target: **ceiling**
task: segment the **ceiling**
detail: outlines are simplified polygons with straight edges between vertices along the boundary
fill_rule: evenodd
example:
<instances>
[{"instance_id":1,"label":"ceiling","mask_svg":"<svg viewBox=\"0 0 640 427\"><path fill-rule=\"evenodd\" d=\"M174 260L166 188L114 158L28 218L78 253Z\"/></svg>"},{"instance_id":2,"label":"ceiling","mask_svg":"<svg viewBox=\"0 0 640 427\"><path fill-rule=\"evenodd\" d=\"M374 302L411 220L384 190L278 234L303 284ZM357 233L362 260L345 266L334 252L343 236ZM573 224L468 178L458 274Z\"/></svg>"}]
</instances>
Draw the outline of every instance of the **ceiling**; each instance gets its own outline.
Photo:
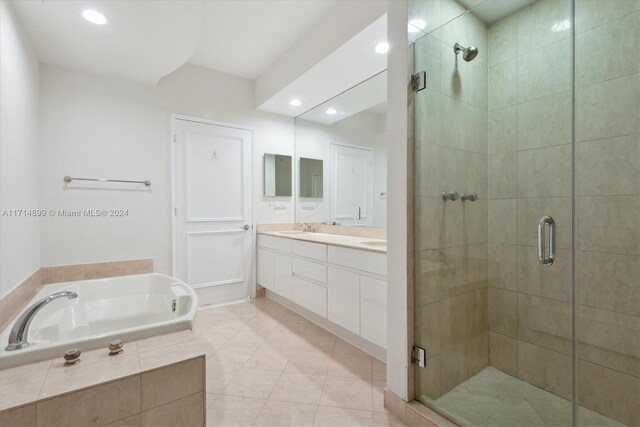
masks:
<instances>
[{"instance_id":1,"label":"ceiling","mask_svg":"<svg viewBox=\"0 0 640 427\"><path fill-rule=\"evenodd\" d=\"M297 118L324 124L332 124L363 111L368 111L380 114L386 112L387 86L387 72L384 71L333 98L326 102L306 112ZM326 112L330 108L336 110L336 114L327 114Z\"/></svg>"},{"instance_id":2,"label":"ceiling","mask_svg":"<svg viewBox=\"0 0 640 427\"><path fill-rule=\"evenodd\" d=\"M245 78L254 79L258 77L299 39L336 4L338 0L307 0L303 1L275 0L268 1L260 0L246 1L205 1L203 5L203 18L202 37L198 46L189 62Z\"/></svg>"},{"instance_id":3,"label":"ceiling","mask_svg":"<svg viewBox=\"0 0 640 427\"><path fill-rule=\"evenodd\" d=\"M154 1L64 0L20 1L14 0L12 3L40 59L44 63L137 81L154 86L162 77L189 62L250 79L258 77L336 4L336 0L314 0L298 1L276 0L226 1L188 0ZM85 8L95 9L107 15L111 22L103 26L96 26L84 20L80 15Z\"/></svg>"},{"instance_id":4,"label":"ceiling","mask_svg":"<svg viewBox=\"0 0 640 427\"><path fill-rule=\"evenodd\" d=\"M259 106L258 110L294 117L311 107L321 104L328 99L353 87L381 72L387 68L387 55L376 53L375 48L378 43L386 41L387 37L387 15L384 14L330 54ZM302 102L301 106L293 107L289 104L290 100L295 98ZM386 100L386 90L384 94Z\"/></svg>"},{"instance_id":5,"label":"ceiling","mask_svg":"<svg viewBox=\"0 0 640 427\"><path fill-rule=\"evenodd\" d=\"M533 3L538 0L457 0L462 6L471 11L474 15L487 24L491 24Z\"/></svg>"}]
</instances>

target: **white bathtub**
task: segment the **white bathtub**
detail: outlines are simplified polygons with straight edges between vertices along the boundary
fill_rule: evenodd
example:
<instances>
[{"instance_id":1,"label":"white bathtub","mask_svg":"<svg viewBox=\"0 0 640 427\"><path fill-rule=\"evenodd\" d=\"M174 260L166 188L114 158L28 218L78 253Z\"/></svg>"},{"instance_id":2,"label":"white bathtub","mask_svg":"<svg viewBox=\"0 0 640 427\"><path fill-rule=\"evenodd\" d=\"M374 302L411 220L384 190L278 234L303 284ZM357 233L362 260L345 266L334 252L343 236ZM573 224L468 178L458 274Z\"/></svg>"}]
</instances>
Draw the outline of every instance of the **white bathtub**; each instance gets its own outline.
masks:
<instances>
[{"instance_id":1,"label":"white bathtub","mask_svg":"<svg viewBox=\"0 0 640 427\"><path fill-rule=\"evenodd\" d=\"M162 334L191 328L196 315L198 304L196 295L192 288L180 280L161 274L146 274L51 284L46 286L28 303L27 307L46 296L59 291L71 291L79 294L77 299L58 298L43 307L32 320L27 339L31 345L20 350L5 351L13 323L0 333L0 369L61 356L69 349L78 348L83 351L102 347L106 348L112 339L120 338L127 342ZM175 299L175 311L171 308Z\"/></svg>"}]
</instances>

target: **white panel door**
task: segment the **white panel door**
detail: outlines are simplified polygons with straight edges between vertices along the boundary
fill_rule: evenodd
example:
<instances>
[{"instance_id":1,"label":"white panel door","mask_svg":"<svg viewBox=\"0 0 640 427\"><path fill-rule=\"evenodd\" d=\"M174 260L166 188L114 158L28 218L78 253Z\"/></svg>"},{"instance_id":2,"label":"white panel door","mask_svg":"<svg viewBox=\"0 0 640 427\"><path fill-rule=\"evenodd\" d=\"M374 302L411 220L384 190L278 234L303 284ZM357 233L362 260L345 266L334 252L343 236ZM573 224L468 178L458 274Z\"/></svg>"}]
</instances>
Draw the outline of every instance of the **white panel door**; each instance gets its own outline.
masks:
<instances>
[{"instance_id":1,"label":"white panel door","mask_svg":"<svg viewBox=\"0 0 640 427\"><path fill-rule=\"evenodd\" d=\"M174 204L174 249L173 274L196 289L201 305L226 302L250 296L253 255L252 206L252 131L244 129L179 118L173 118Z\"/></svg>"},{"instance_id":2,"label":"white panel door","mask_svg":"<svg viewBox=\"0 0 640 427\"><path fill-rule=\"evenodd\" d=\"M330 144L330 183L331 187L330 198L331 219L339 224L348 225L373 226L373 154L371 148L339 145L340 144Z\"/></svg>"}]
</instances>

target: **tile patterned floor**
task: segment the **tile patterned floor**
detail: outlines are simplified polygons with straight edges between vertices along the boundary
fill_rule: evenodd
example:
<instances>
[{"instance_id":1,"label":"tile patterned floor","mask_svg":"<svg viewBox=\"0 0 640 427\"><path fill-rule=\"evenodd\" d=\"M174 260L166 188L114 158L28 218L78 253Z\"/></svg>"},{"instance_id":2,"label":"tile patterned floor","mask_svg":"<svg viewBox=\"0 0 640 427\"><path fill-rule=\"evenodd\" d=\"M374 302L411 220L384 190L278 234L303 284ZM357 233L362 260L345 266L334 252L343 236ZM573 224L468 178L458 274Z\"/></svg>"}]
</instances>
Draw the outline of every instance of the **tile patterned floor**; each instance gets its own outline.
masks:
<instances>
[{"instance_id":1,"label":"tile patterned floor","mask_svg":"<svg viewBox=\"0 0 640 427\"><path fill-rule=\"evenodd\" d=\"M471 426L513 427L517 426L540 427L546 426L571 427L571 402L493 368L489 367L431 403L466 425ZM585 408L581 407L579 413L579 426L584 427L618 427L623 425L609 418Z\"/></svg>"},{"instance_id":2,"label":"tile patterned floor","mask_svg":"<svg viewBox=\"0 0 640 427\"><path fill-rule=\"evenodd\" d=\"M211 345L212 350L207 359L207 426L403 426L402 422L384 409L383 398L386 376L384 364L275 302L264 298L249 302L219 307L204 308L199 311L194 331Z\"/></svg>"}]
</instances>

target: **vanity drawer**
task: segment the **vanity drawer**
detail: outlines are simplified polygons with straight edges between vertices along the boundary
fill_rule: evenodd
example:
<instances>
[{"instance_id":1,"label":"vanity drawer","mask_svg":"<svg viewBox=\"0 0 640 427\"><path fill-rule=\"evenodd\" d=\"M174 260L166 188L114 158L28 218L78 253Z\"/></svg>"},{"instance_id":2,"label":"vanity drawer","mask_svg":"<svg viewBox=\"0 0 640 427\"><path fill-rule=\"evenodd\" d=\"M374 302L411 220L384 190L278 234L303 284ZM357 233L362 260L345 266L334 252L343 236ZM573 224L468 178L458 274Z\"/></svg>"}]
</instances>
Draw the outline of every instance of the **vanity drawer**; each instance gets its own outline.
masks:
<instances>
[{"instance_id":1,"label":"vanity drawer","mask_svg":"<svg viewBox=\"0 0 640 427\"><path fill-rule=\"evenodd\" d=\"M324 318L327 318L327 289L324 287L298 277L292 277L292 301L305 308Z\"/></svg>"},{"instance_id":2,"label":"vanity drawer","mask_svg":"<svg viewBox=\"0 0 640 427\"><path fill-rule=\"evenodd\" d=\"M292 245L293 241L291 239L283 238L260 234L258 237L258 244L259 248L265 248L279 251L288 253L292 253Z\"/></svg>"},{"instance_id":3,"label":"vanity drawer","mask_svg":"<svg viewBox=\"0 0 640 427\"><path fill-rule=\"evenodd\" d=\"M335 246L329 246L328 251L328 262L332 264L339 265L358 270L382 276L387 276L387 258L386 254L363 250L353 249Z\"/></svg>"},{"instance_id":4,"label":"vanity drawer","mask_svg":"<svg viewBox=\"0 0 640 427\"><path fill-rule=\"evenodd\" d=\"M316 281L326 285L327 279L327 265L318 263L297 258L293 258L292 269L294 276L298 276Z\"/></svg>"},{"instance_id":5,"label":"vanity drawer","mask_svg":"<svg viewBox=\"0 0 640 427\"><path fill-rule=\"evenodd\" d=\"M323 262L326 262L327 258L327 245L303 241L293 241L293 254L299 256L312 259Z\"/></svg>"}]
</instances>

